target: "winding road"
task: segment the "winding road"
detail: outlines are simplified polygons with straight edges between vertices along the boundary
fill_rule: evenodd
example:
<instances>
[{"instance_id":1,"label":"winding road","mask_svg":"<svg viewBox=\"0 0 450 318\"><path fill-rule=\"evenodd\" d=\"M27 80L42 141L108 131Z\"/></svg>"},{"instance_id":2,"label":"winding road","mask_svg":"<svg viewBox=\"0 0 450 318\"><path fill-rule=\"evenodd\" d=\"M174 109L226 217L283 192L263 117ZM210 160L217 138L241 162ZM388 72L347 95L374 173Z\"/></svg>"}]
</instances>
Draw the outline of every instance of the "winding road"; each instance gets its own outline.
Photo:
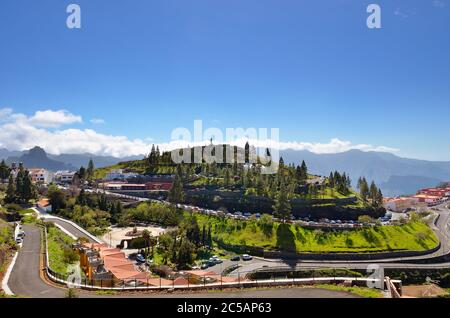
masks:
<instances>
[{"instance_id":1,"label":"winding road","mask_svg":"<svg viewBox=\"0 0 450 318\"><path fill-rule=\"evenodd\" d=\"M63 297L65 292L63 289L52 286L46 283L41 277L42 266L41 265L41 251L40 247L41 243L41 231L38 227L30 225L23 225L23 228L26 234L21 250L19 251L17 259L8 282L8 285L13 293L20 296L38 298L48 298Z\"/></svg>"}]
</instances>

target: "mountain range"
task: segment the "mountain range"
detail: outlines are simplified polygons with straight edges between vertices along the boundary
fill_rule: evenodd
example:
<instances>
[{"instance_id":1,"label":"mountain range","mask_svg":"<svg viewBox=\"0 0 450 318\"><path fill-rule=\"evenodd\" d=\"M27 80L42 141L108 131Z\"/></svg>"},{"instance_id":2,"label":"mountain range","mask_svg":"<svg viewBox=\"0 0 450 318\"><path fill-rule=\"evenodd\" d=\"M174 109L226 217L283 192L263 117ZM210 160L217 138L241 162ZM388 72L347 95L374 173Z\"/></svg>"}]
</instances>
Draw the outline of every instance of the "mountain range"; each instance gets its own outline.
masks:
<instances>
[{"instance_id":1,"label":"mountain range","mask_svg":"<svg viewBox=\"0 0 450 318\"><path fill-rule=\"evenodd\" d=\"M279 152L286 163L293 163L297 164L304 159L311 173L328 176L330 172L335 170L348 173L351 177L353 186L355 186L357 181L360 176L364 176L369 181L375 181L386 196L393 196L410 194L414 194L421 188L437 186L441 182L446 182L450 181L450 162L443 162L422 160L403 158L390 153L380 152L365 152L358 150L351 150L346 152L330 154L318 154L307 151L284 150Z\"/></svg>"},{"instance_id":2,"label":"mountain range","mask_svg":"<svg viewBox=\"0 0 450 318\"><path fill-rule=\"evenodd\" d=\"M392 196L412 194L416 193L418 189L435 186L442 182L450 182L450 162L440 162L403 158L390 153L380 152L365 152L358 150L351 150L346 152L330 154L318 154L308 151L284 150L279 152L285 163L300 164L303 159L306 163L310 173L326 176L332 171L346 172L351 178L354 187L358 178L363 175L370 182L375 181L386 196ZM8 164L15 162L23 162L26 167L41 167L51 171L64 170L77 170L81 165L86 167L91 157L96 168L110 166L125 161L142 159L144 155L121 158L109 156L99 156L91 154L62 154L58 155L48 154L41 147L35 147L27 151L10 151L6 149L0 149L0 159L5 159Z\"/></svg>"},{"instance_id":3,"label":"mountain range","mask_svg":"<svg viewBox=\"0 0 450 318\"><path fill-rule=\"evenodd\" d=\"M13 162L23 162L26 167L30 168L37 167L46 169L54 172L60 170L77 170L82 166L87 167L89 160L92 159L95 167L98 168L114 165L121 161L125 161L141 159L144 157L142 156L131 156L123 158L119 158L111 156L100 156L87 153L83 154L63 154L57 155L51 154L47 154L43 148L35 147L27 151L10 151L6 149L0 149L0 159L5 159L6 163L10 164Z\"/></svg>"}]
</instances>

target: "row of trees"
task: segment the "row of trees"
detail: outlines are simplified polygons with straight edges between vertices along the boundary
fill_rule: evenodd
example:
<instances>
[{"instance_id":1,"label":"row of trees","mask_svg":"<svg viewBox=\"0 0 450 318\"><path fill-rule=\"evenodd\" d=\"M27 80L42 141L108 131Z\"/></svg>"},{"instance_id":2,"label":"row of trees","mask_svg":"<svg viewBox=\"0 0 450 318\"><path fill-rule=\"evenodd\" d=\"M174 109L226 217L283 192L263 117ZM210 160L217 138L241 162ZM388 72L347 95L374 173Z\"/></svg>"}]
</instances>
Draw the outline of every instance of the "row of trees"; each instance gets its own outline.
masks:
<instances>
[{"instance_id":1,"label":"row of trees","mask_svg":"<svg viewBox=\"0 0 450 318\"><path fill-rule=\"evenodd\" d=\"M331 188L335 188L336 189L341 193L345 195L349 193L351 188L351 181L350 177L346 175L346 173L341 174L338 172L336 170L333 174L331 171L328 180L328 182Z\"/></svg>"},{"instance_id":2,"label":"row of trees","mask_svg":"<svg viewBox=\"0 0 450 318\"><path fill-rule=\"evenodd\" d=\"M7 187L5 201L7 203L28 203L29 200L37 198L37 192L36 188L32 182L31 177L28 170L25 170L22 164L20 164L18 170L16 178L14 179L12 174L9 175L8 185Z\"/></svg>"},{"instance_id":3,"label":"row of trees","mask_svg":"<svg viewBox=\"0 0 450 318\"><path fill-rule=\"evenodd\" d=\"M118 219L118 224L121 226L128 226L133 223L156 223L165 226L175 226L179 224L182 218L182 214L181 210L177 209L176 207L170 206L155 202L151 203L146 202L140 204L135 208L124 209Z\"/></svg>"},{"instance_id":4,"label":"row of trees","mask_svg":"<svg viewBox=\"0 0 450 318\"><path fill-rule=\"evenodd\" d=\"M87 183L92 183L94 176L94 171L95 169L94 164L92 159L90 159L87 168L86 168L82 165L79 170L76 173L74 177L74 183L82 183L85 181L89 182Z\"/></svg>"},{"instance_id":5,"label":"row of trees","mask_svg":"<svg viewBox=\"0 0 450 318\"><path fill-rule=\"evenodd\" d=\"M122 215L123 209L122 203L118 200L109 199L104 193L86 193L83 189L74 197L67 192L59 188L55 185L50 185L47 192L47 196L52 207L52 212L69 218L74 221L83 226L89 227L98 233L103 231L111 223L117 223L119 219Z\"/></svg>"},{"instance_id":6,"label":"row of trees","mask_svg":"<svg viewBox=\"0 0 450 318\"><path fill-rule=\"evenodd\" d=\"M363 202L370 203L372 206L377 207L381 207L383 203L383 196L381 191L376 185L374 181L371 182L370 187L367 182L366 178L363 177L358 179L358 182L357 187L359 190L360 196L363 201Z\"/></svg>"},{"instance_id":7,"label":"row of trees","mask_svg":"<svg viewBox=\"0 0 450 318\"><path fill-rule=\"evenodd\" d=\"M208 249L212 244L211 227L204 225L201 230L196 217L192 215L190 215L181 222L179 229L160 235L158 247L158 251L162 256L164 265L170 262L176 265L177 269L186 269L193 263L199 253L203 250Z\"/></svg>"}]
</instances>

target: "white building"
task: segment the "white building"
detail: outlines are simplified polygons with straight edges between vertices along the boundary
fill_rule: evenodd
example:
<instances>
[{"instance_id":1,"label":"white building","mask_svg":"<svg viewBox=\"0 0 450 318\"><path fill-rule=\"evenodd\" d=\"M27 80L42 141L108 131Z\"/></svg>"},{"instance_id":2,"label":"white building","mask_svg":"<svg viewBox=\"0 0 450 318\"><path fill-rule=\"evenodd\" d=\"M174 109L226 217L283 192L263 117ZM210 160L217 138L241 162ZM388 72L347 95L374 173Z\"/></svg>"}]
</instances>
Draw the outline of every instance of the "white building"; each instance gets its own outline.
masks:
<instances>
[{"instance_id":1,"label":"white building","mask_svg":"<svg viewBox=\"0 0 450 318\"><path fill-rule=\"evenodd\" d=\"M77 173L74 171L57 171L54 176L54 180L57 182L62 183L70 183L73 181L74 175Z\"/></svg>"},{"instance_id":2,"label":"white building","mask_svg":"<svg viewBox=\"0 0 450 318\"><path fill-rule=\"evenodd\" d=\"M128 178L136 177L139 174L135 173L125 173L124 174L123 169L114 169L116 170L111 170L110 172L106 174L105 179L106 180L110 181L115 180L124 180Z\"/></svg>"},{"instance_id":3,"label":"white building","mask_svg":"<svg viewBox=\"0 0 450 318\"><path fill-rule=\"evenodd\" d=\"M384 207L388 210L396 212L403 212L409 208L413 207L416 203L417 202L415 199L407 197L400 197L402 198L386 199L384 203Z\"/></svg>"},{"instance_id":4,"label":"white building","mask_svg":"<svg viewBox=\"0 0 450 318\"><path fill-rule=\"evenodd\" d=\"M33 182L34 183L47 184L52 182L52 174L48 171L44 169L40 168L32 168L34 169L29 169L29 173Z\"/></svg>"}]
</instances>

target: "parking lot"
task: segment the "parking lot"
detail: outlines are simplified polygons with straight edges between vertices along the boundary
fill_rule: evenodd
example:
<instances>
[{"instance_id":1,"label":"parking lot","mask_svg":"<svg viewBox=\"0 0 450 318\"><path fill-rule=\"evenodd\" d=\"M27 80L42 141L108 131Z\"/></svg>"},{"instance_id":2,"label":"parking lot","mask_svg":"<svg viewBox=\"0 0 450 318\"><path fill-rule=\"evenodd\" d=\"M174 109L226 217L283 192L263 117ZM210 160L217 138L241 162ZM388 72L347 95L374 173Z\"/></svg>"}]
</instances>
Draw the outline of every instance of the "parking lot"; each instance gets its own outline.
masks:
<instances>
[{"instance_id":1,"label":"parking lot","mask_svg":"<svg viewBox=\"0 0 450 318\"><path fill-rule=\"evenodd\" d=\"M307 218L303 218L291 216L289 223L296 223L300 225L305 227L320 228L326 227L327 228L355 228L369 226L374 226L376 223L364 223L356 221L350 220L337 220L321 219L316 221L314 220L310 220ZM250 214L252 213L237 211L233 213L201 208L200 207L182 204L177 204L177 207L196 213L199 213L207 215L238 220L250 220L252 217L258 219L261 217L261 213ZM391 214L387 214L387 215L383 217L378 219L382 225L391 225ZM272 221L282 221L278 219L272 216Z\"/></svg>"}]
</instances>

